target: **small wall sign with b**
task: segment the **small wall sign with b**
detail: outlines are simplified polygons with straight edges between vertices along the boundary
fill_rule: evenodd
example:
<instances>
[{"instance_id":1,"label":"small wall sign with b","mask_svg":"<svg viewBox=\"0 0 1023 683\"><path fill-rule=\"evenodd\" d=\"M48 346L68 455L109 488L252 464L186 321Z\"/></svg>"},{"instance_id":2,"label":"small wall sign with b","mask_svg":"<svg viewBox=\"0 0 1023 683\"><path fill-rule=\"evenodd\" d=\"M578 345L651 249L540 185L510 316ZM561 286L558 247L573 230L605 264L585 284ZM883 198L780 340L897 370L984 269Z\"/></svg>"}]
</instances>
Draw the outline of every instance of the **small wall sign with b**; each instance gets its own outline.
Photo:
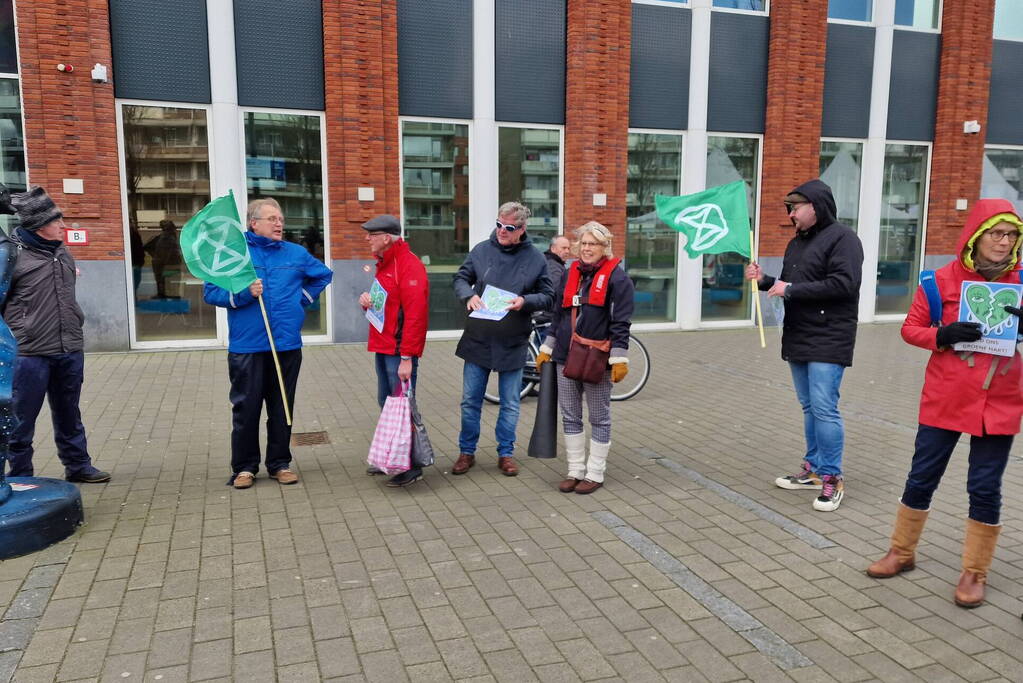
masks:
<instances>
[{"instance_id":1,"label":"small wall sign with b","mask_svg":"<svg viewBox=\"0 0 1023 683\"><path fill-rule=\"evenodd\" d=\"M88 232L86 229L78 228L71 228L66 230L66 243L70 245L89 245Z\"/></svg>"}]
</instances>

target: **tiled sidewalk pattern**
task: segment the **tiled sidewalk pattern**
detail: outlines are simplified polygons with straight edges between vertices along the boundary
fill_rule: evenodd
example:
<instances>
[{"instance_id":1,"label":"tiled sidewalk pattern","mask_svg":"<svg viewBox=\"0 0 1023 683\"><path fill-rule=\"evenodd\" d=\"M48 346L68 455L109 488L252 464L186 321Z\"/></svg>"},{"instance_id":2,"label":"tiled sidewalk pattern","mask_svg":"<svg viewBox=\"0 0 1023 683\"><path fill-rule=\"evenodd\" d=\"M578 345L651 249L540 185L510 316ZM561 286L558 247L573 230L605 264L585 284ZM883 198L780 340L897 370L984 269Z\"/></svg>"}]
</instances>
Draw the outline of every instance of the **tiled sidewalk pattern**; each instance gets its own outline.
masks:
<instances>
[{"instance_id":1,"label":"tiled sidewalk pattern","mask_svg":"<svg viewBox=\"0 0 1023 683\"><path fill-rule=\"evenodd\" d=\"M298 486L281 487L261 474L253 490L227 488L229 450L226 353L213 351L89 355L83 414L96 464L114 473L113 483L82 487L88 525L70 539L41 553L0 564L0 681L145 680L587 681L592 680L1023 681L1023 532L1020 457L1014 457L1005 478L1004 528L990 579L988 605L968 612L952 605L966 505L963 445L945 477L919 549L918 570L884 582L866 578L861 569L885 550L896 501L911 455L917 400L926 354L901 343L896 325L862 326L855 365L846 375L842 401L847 428L847 498L835 514L811 511L812 493L777 490L771 480L799 466L802 421L775 330L768 330L769 349L760 350L752 330L641 334L653 356L654 376L639 397L613 406L614 432L607 485L591 497L557 493L563 461L522 459L522 474L512 479L497 473L492 434L497 407L488 406L477 466L463 477L447 474L456 453L461 381L453 342L430 342L421 366L419 398L439 460L413 488L394 490L362 472L377 412L371 357L359 345L306 348L296 413L296 432L327 430L332 444L295 449ZM614 533L626 528L662 549L698 579L813 663L784 670L644 556ZM37 431L37 471L46 477L60 474L44 415ZM525 450L535 402L524 402L519 438ZM730 492L757 502L776 517L759 515L724 495ZM779 525L807 528L835 545L811 543Z\"/></svg>"}]
</instances>

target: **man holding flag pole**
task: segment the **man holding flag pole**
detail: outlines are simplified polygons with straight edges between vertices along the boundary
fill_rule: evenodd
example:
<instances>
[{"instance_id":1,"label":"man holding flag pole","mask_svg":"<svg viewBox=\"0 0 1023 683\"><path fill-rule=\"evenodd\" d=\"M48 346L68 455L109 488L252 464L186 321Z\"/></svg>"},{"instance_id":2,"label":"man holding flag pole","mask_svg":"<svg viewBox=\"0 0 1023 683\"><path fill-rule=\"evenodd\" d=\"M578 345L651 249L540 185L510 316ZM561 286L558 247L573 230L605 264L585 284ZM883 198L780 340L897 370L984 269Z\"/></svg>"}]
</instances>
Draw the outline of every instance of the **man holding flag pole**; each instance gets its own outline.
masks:
<instances>
[{"instance_id":1,"label":"man holding flag pole","mask_svg":"<svg viewBox=\"0 0 1023 683\"><path fill-rule=\"evenodd\" d=\"M229 336L228 359L232 413L231 482L236 489L251 488L260 465L259 424L264 402L267 410L267 440L265 464L270 476L282 484L295 484L299 476L290 469L291 416L301 361L301 330L307 306L313 303L332 279L333 272L299 245L283 241L284 216L277 201L270 198L257 199L249 203L247 214L248 232L242 232L233 193L212 201L185 225L181 233L182 254L192 274L205 281L204 301L228 309Z\"/></svg>"}]
</instances>

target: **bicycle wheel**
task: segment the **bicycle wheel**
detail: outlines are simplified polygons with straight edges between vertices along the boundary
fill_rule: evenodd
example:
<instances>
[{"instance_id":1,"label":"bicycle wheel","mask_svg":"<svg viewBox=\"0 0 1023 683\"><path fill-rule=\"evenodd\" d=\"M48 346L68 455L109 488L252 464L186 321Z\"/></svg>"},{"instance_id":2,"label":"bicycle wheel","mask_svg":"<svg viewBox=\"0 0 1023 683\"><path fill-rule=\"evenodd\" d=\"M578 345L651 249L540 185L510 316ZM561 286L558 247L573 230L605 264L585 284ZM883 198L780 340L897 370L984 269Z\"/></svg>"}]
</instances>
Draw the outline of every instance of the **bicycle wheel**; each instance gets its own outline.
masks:
<instances>
[{"instance_id":1,"label":"bicycle wheel","mask_svg":"<svg viewBox=\"0 0 1023 683\"><path fill-rule=\"evenodd\" d=\"M523 371L520 399L527 397L539 382L539 374L536 367L537 348L531 340L527 347L527 361ZM484 397L487 402L494 404L499 404L498 373L491 371Z\"/></svg>"},{"instance_id":2,"label":"bicycle wheel","mask_svg":"<svg viewBox=\"0 0 1023 683\"><path fill-rule=\"evenodd\" d=\"M618 383L612 385L611 401L623 401L635 396L645 385L649 378L650 372L650 357L648 351L639 339L634 336L630 335L629 342L629 371L625 379Z\"/></svg>"}]
</instances>

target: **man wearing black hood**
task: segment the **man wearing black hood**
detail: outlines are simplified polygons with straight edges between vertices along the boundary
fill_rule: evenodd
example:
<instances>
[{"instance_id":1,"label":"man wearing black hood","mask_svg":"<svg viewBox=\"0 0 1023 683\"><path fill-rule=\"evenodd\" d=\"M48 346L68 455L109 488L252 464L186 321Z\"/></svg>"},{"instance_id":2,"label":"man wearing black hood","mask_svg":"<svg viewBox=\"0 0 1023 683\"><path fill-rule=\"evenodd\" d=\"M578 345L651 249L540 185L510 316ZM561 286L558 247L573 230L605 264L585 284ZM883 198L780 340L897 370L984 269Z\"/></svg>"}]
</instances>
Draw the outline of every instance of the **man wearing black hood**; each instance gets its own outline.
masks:
<instances>
[{"instance_id":1,"label":"man wearing black hood","mask_svg":"<svg viewBox=\"0 0 1023 683\"><path fill-rule=\"evenodd\" d=\"M499 469L506 476L515 476L519 472L513 456L523 369L526 362L528 338L531 332L530 313L551 309L553 301L553 290L544 257L532 244L526 232L530 210L519 202L507 202L499 207L495 229L488 239L472 249L454 277L455 294L470 313L484 308L481 297L488 285L517 294L508 303L506 315L498 321L468 317L455 354L464 360L459 445L460 454L451 471L454 475L462 475L475 464L475 453L480 433L481 407L490 371L498 372L500 407L495 431Z\"/></svg>"},{"instance_id":2,"label":"man wearing black hood","mask_svg":"<svg viewBox=\"0 0 1023 683\"><path fill-rule=\"evenodd\" d=\"M818 178L802 184L786 196L785 207L797 232L786 248L780 278L764 275L758 263L749 264L745 272L747 279L756 279L760 290L766 290L769 296L784 297L784 313L781 358L789 362L796 392L804 414L804 428L807 450L799 473L774 480L778 487L793 490L822 490L812 505L817 511L834 511L843 499L842 458L844 443L844 426L838 408L839 390L845 367L851 366L856 333L863 252L860 240L852 229L837 221L835 201L830 188Z\"/></svg>"}]
</instances>

